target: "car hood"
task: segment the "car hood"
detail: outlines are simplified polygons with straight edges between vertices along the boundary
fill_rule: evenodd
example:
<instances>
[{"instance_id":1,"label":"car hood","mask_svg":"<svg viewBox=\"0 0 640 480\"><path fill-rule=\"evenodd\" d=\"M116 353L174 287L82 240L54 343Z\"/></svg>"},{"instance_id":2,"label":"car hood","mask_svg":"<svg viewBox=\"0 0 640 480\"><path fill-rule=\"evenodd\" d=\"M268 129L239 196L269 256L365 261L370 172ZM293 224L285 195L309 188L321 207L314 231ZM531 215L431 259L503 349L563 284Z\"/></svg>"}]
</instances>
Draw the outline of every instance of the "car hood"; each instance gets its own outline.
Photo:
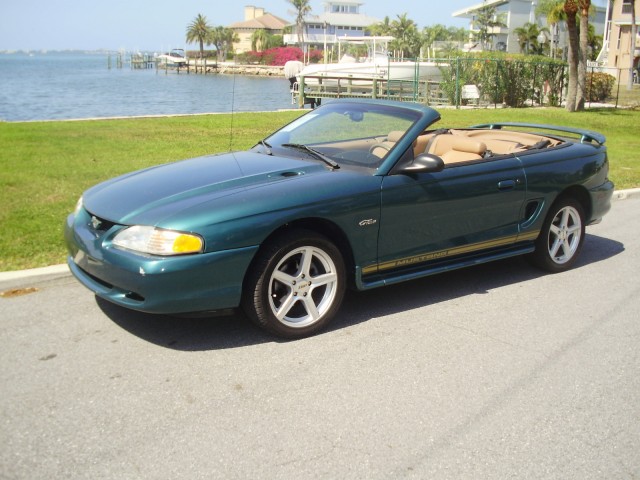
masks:
<instances>
[{"instance_id":1,"label":"car hood","mask_svg":"<svg viewBox=\"0 0 640 480\"><path fill-rule=\"evenodd\" d=\"M251 152L237 152L218 155L211 155L159 166L131 173L102 183L88 190L83 197L84 207L92 214L114 223L158 225L165 219L204 202L209 202L245 191L297 178L330 173L326 165L294 158L270 156Z\"/></svg>"}]
</instances>

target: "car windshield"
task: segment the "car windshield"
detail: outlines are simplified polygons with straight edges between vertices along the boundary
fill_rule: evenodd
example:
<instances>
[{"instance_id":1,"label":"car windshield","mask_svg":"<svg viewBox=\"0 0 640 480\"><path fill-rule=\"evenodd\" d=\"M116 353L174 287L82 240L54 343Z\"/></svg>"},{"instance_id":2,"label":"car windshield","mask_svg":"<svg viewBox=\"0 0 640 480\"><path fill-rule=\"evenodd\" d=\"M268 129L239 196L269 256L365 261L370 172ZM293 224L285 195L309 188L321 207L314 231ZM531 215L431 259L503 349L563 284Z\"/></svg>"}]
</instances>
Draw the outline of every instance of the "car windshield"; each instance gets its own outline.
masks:
<instances>
[{"instance_id":1,"label":"car windshield","mask_svg":"<svg viewBox=\"0 0 640 480\"><path fill-rule=\"evenodd\" d=\"M386 105L379 105L336 102L324 105L299 118L256 145L253 150L263 153L310 158L322 161L332 168L351 166L376 169L398 141L421 115L417 112Z\"/></svg>"}]
</instances>

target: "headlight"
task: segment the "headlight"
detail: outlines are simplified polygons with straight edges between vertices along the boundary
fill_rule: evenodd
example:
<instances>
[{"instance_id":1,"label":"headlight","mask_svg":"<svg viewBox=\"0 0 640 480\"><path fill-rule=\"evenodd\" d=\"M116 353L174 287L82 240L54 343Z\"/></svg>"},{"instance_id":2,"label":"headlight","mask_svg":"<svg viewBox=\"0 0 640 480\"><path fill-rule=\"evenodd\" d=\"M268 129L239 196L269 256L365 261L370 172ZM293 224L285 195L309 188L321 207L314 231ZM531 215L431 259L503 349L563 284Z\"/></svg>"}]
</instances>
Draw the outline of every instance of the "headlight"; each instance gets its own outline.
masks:
<instances>
[{"instance_id":1,"label":"headlight","mask_svg":"<svg viewBox=\"0 0 640 480\"><path fill-rule=\"evenodd\" d=\"M132 226L123 230L116 235L113 240L113 244L122 248L144 253L163 256L199 253L203 250L204 243L201 237L193 234L176 231L159 229L151 226Z\"/></svg>"}]
</instances>

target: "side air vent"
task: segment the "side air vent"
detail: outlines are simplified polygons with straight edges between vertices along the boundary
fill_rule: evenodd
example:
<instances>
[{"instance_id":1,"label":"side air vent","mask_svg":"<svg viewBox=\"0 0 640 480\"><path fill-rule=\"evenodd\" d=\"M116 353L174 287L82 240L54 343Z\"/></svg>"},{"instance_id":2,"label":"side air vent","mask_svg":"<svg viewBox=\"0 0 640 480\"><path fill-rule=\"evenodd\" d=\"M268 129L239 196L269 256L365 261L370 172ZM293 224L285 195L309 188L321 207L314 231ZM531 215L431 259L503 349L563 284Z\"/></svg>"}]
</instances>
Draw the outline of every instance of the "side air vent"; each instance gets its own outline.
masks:
<instances>
[{"instance_id":1,"label":"side air vent","mask_svg":"<svg viewBox=\"0 0 640 480\"><path fill-rule=\"evenodd\" d=\"M526 205L525 212L525 216L524 221L527 222L533 219L533 218L537 213L539 209L540 205L540 201L531 201Z\"/></svg>"}]
</instances>

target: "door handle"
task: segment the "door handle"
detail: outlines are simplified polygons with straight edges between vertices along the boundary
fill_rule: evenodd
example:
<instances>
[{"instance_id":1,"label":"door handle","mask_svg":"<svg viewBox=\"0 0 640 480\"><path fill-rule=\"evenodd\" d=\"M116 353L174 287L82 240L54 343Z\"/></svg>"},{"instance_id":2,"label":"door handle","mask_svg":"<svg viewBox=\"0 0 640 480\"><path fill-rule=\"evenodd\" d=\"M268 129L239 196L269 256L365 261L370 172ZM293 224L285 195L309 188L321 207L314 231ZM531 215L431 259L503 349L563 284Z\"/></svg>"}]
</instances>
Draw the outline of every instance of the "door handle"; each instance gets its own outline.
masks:
<instances>
[{"instance_id":1,"label":"door handle","mask_svg":"<svg viewBox=\"0 0 640 480\"><path fill-rule=\"evenodd\" d=\"M516 185L516 181L514 180L504 180L499 182L498 183L498 189L501 190L509 190L514 189Z\"/></svg>"}]
</instances>

